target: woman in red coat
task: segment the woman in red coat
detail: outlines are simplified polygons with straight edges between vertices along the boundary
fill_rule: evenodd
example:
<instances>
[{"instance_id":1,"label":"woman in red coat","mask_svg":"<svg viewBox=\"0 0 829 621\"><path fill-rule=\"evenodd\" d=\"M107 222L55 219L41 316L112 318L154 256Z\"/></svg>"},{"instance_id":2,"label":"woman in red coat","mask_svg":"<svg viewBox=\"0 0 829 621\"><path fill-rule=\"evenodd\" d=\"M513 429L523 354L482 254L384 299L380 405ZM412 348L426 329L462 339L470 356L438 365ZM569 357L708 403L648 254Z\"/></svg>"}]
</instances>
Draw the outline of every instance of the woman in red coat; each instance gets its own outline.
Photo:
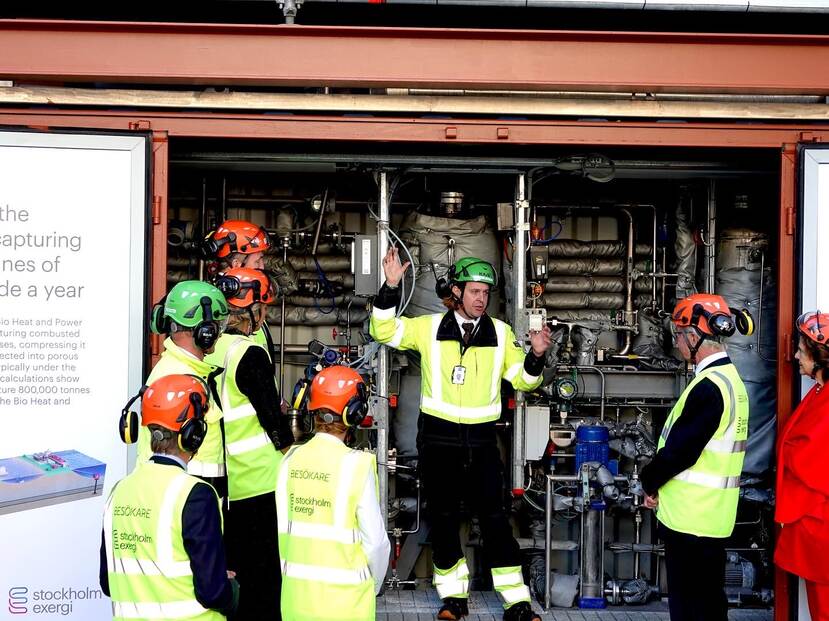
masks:
<instances>
[{"instance_id":1,"label":"woman in red coat","mask_svg":"<svg viewBox=\"0 0 829 621\"><path fill-rule=\"evenodd\" d=\"M817 382L804 398L785 425L778 441L777 500L775 519L781 526L774 562L781 568L805 579L812 621L829 621L829 388L824 387L829 377L829 315L818 312L804 313L797 321L799 344L796 356L801 374L812 378Z\"/></svg>"}]
</instances>

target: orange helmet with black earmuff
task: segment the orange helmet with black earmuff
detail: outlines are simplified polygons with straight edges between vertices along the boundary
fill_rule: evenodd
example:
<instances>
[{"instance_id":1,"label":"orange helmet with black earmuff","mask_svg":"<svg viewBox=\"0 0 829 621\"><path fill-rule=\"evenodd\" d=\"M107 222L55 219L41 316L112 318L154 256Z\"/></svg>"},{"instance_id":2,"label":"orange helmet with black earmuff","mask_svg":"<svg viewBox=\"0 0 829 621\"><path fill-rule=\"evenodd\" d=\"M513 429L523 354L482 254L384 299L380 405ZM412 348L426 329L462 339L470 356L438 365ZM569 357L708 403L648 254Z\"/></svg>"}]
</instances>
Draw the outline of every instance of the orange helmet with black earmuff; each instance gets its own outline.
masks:
<instances>
[{"instance_id":1,"label":"orange helmet with black earmuff","mask_svg":"<svg viewBox=\"0 0 829 621\"><path fill-rule=\"evenodd\" d=\"M337 365L323 369L311 381L308 410L315 414L327 423L331 423L340 418L345 425L351 427L360 425L368 412L368 397L364 380L353 368Z\"/></svg>"},{"instance_id":2,"label":"orange helmet with black earmuff","mask_svg":"<svg viewBox=\"0 0 829 621\"><path fill-rule=\"evenodd\" d=\"M275 296L273 284L269 277L261 270L240 267L228 269L215 278L215 285L224 295L229 305L239 308L247 308L258 302L268 304L274 302Z\"/></svg>"},{"instance_id":3,"label":"orange helmet with black earmuff","mask_svg":"<svg viewBox=\"0 0 829 621\"><path fill-rule=\"evenodd\" d=\"M208 407L210 391L205 381L196 375L175 374L161 377L148 386L144 386L123 408L119 428L121 439L128 445L137 441L139 414L129 409L133 402L140 398L142 407L140 418L140 424L147 427L153 425L177 434L179 448L185 452L195 453L201 445L207 433L207 424L203 416Z\"/></svg>"},{"instance_id":4,"label":"orange helmet with black earmuff","mask_svg":"<svg viewBox=\"0 0 829 621\"><path fill-rule=\"evenodd\" d=\"M210 258L222 259L234 253L251 254L266 251L270 245L270 241L267 232L263 227L244 220L228 220L219 225L215 231L211 232L203 242L204 253Z\"/></svg>"},{"instance_id":5,"label":"orange helmet with black earmuff","mask_svg":"<svg viewBox=\"0 0 829 621\"><path fill-rule=\"evenodd\" d=\"M702 337L730 337L737 331L744 335L751 335L754 331L754 320L747 309L735 310L730 308L724 298L716 294L698 293L682 299L678 302L672 315L672 320L677 327L694 327Z\"/></svg>"},{"instance_id":6,"label":"orange helmet with black earmuff","mask_svg":"<svg viewBox=\"0 0 829 621\"><path fill-rule=\"evenodd\" d=\"M818 310L806 312L799 316L796 321L798 332L806 338L818 345L829 346L829 315Z\"/></svg>"}]
</instances>

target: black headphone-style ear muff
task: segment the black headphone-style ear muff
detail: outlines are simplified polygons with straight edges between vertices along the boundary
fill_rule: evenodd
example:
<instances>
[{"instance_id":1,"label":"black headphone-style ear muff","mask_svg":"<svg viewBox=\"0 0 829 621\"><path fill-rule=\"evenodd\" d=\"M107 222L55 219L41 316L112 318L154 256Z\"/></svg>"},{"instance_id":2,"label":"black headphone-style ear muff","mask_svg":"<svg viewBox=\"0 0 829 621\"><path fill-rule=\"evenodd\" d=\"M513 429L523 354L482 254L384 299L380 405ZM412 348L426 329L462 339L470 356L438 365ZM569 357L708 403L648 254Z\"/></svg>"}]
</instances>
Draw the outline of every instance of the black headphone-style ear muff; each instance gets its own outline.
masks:
<instances>
[{"instance_id":1,"label":"black headphone-style ear muff","mask_svg":"<svg viewBox=\"0 0 829 621\"><path fill-rule=\"evenodd\" d=\"M438 277L432 264L432 269L435 276L435 291L437 296L441 299L451 298L455 301L459 301L454 295L452 291L453 282L456 275L454 265L451 265L445 275L441 277Z\"/></svg>"},{"instance_id":2,"label":"black headphone-style ear muff","mask_svg":"<svg viewBox=\"0 0 829 621\"><path fill-rule=\"evenodd\" d=\"M202 401L201 395L197 393L191 393L189 397L190 403L194 411L194 416L188 419L186 418L189 407L184 410L179 418L184 418L178 433L178 446L182 451L190 453L196 453L204 441L208 430L208 425L204 417L205 412L208 404ZM203 386L206 394L209 400L210 391L209 387L205 381L200 377L193 375Z\"/></svg>"},{"instance_id":3,"label":"black headphone-style ear muff","mask_svg":"<svg viewBox=\"0 0 829 621\"><path fill-rule=\"evenodd\" d=\"M346 404L341 414L344 423L350 427L355 427L360 425L364 420L368 413L368 395L364 382L359 382L356 389L356 393Z\"/></svg>"},{"instance_id":4,"label":"black headphone-style ear muff","mask_svg":"<svg viewBox=\"0 0 829 621\"><path fill-rule=\"evenodd\" d=\"M119 435L122 441L126 444L132 444L137 441L140 424L140 415L131 409L134 402L142 397L148 386L143 385L137 394L130 398L126 404L122 409L119 424Z\"/></svg>"},{"instance_id":5,"label":"black headphone-style ear muff","mask_svg":"<svg viewBox=\"0 0 829 621\"><path fill-rule=\"evenodd\" d=\"M150 327L152 332L156 334L169 334L171 326L170 318L164 315L164 309L167 297L166 294L161 300L161 301L154 305L150 314Z\"/></svg>"},{"instance_id":6,"label":"black headphone-style ear muff","mask_svg":"<svg viewBox=\"0 0 829 621\"><path fill-rule=\"evenodd\" d=\"M204 260L215 260L218 252L226 245L230 245L231 253L236 252L236 234L231 231L228 235L219 240L215 239L215 233L211 232L199 245L200 254Z\"/></svg>"},{"instance_id":7,"label":"black headphone-style ear muff","mask_svg":"<svg viewBox=\"0 0 829 621\"><path fill-rule=\"evenodd\" d=\"M729 337L733 335L735 331L735 323L731 316L724 312L716 312L712 313L708 311L700 304L694 304L690 325L696 327L698 318L703 316L706 320L709 327L715 336L720 337ZM703 340L707 335L697 328L697 331Z\"/></svg>"},{"instance_id":8,"label":"black headphone-style ear muff","mask_svg":"<svg viewBox=\"0 0 829 621\"><path fill-rule=\"evenodd\" d=\"M200 301L203 317L202 321L194 327L193 332L194 343L202 350L208 350L215 344L221 334L219 323L213 320L212 305L211 299L207 296L203 296Z\"/></svg>"},{"instance_id":9,"label":"black headphone-style ear muff","mask_svg":"<svg viewBox=\"0 0 829 621\"><path fill-rule=\"evenodd\" d=\"M214 284L223 294L228 299L232 298L245 289L253 289L253 302L269 302L270 296L268 291L261 292L261 283L257 280L252 280L248 282L243 282L234 276L220 275L216 277Z\"/></svg>"}]
</instances>

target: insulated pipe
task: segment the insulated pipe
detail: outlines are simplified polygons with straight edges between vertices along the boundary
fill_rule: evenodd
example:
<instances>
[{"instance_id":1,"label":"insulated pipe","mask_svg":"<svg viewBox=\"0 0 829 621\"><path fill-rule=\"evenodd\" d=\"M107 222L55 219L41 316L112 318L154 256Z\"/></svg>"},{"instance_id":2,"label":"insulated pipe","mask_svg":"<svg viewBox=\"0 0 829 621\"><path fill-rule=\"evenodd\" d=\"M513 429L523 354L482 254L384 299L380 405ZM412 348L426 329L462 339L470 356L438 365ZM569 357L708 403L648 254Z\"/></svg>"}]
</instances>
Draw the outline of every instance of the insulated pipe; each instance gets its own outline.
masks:
<instances>
[{"instance_id":1,"label":"insulated pipe","mask_svg":"<svg viewBox=\"0 0 829 621\"><path fill-rule=\"evenodd\" d=\"M607 240L589 241L567 239L550 241L547 245L549 256L562 258L571 257L610 258L625 258L627 251L627 247L624 241ZM646 256L651 254L651 247L644 244L636 244L634 251L637 256Z\"/></svg>"},{"instance_id":2,"label":"insulated pipe","mask_svg":"<svg viewBox=\"0 0 829 621\"><path fill-rule=\"evenodd\" d=\"M325 273L326 279L333 284L339 284L346 288L353 288L355 284L354 275L349 272L328 272L326 269ZM308 281L319 281L319 276L316 271L301 271L297 273L298 279Z\"/></svg>"},{"instance_id":3,"label":"insulated pipe","mask_svg":"<svg viewBox=\"0 0 829 621\"><path fill-rule=\"evenodd\" d=\"M603 276L585 276L553 275L543 284L545 293L568 292L591 292L614 293L623 293L625 289L625 284L622 278ZM641 277L634 280L634 291L638 293L649 291L651 287L650 278ZM658 272L656 276L662 276Z\"/></svg>"},{"instance_id":4,"label":"insulated pipe","mask_svg":"<svg viewBox=\"0 0 829 621\"><path fill-rule=\"evenodd\" d=\"M595 509L589 509L582 512L582 542L580 571L581 575L581 597L599 599L604 597L602 566L603 544L601 535L602 527L603 512Z\"/></svg>"},{"instance_id":5,"label":"insulated pipe","mask_svg":"<svg viewBox=\"0 0 829 621\"><path fill-rule=\"evenodd\" d=\"M321 269L327 273L328 271L337 272L349 272L351 268L351 261L350 256L340 255L316 256L316 261L318 262ZM313 271L315 275L317 267L313 256L304 255L300 256L287 256L288 263L297 271Z\"/></svg>"},{"instance_id":6,"label":"insulated pipe","mask_svg":"<svg viewBox=\"0 0 829 621\"><path fill-rule=\"evenodd\" d=\"M286 325L330 326L339 325L345 325L348 320L352 326L359 325L368 319L369 312L365 310L351 310L348 318L345 310L338 308L328 314L316 308L286 306L284 314ZM281 322L282 314L279 307L268 307L268 322L274 325Z\"/></svg>"},{"instance_id":7,"label":"insulated pipe","mask_svg":"<svg viewBox=\"0 0 829 621\"><path fill-rule=\"evenodd\" d=\"M528 173L519 173L516 180L514 203L515 207L515 234L513 260L513 306L514 312L513 325L517 325L519 316L523 314L526 302L526 254L530 228L528 219L529 211L529 203L528 194L530 186ZM523 491L524 461L524 422L526 414L526 405L524 393L520 391L515 391L515 402L513 439L512 446L512 473L511 478L513 491L519 490Z\"/></svg>"},{"instance_id":8,"label":"insulated pipe","mask_svg":"<svg viewBox=\"0 0 829 621\"><path fill-rule=\"evenodd\" d=\"M390 369L390 359L388 346L381 346L377 354L376 381L377 396L374 400L373 414L377 431L377 449L379 501L384 525L388 527L388 477L386 465L388 458L388 416ZM378 282L381 287L385 281L383 261L389 246L389 238L390 200L388 172L382 171L377 174L377 181L379 193L377 227L378 261L377 268ZM350 268L350 259L346 257L348 263Z\"/></svg>"},{"instance_id":9,"label":"insulated pipe","mask_svg":"<svg viewBox=\"0 0 829 621\"><path fill-rule=\"evenodd\" d=\"M330 308L331 306L340 307L351 303L359 298L350 294L335 296L333 299L329 296L317 296L319 297L297 295L295 296L287 296L283 298L289 305L300 307L320 307L324 309Z\"/></svg>"},{"instance_id":10,"label":"insulated pipe","mask_svg":"<svg viewBox=\"0 0 829 621\"><path fill-rule=\"evenodd\" d=\"M627 264L624 258L605 258L597 259L585 257L576 257L574 258L553 258L548 261L548 275L584 275L607 276L622 276L626 274ZM635 270L643 273L651 271L649 264L650 260L638 260L632 265Z\"/></svg>"},{"instance_id":11,"label":"insulated pipe","mask_svg":"<svg viewBox=\"0 0 829 621\"><path fill-rule=\"evenodd\" d=\"M626 264L625 316L624 321L626 325L633 326L633 308L634 252L634 222L632 213L627 209L621 209L621 212L627 216L628 220L628 238ZM632 344L632 333L629 331L625 333L625 344L619 355L625 355L630 351Z\"/></svg>"}]
</instances>

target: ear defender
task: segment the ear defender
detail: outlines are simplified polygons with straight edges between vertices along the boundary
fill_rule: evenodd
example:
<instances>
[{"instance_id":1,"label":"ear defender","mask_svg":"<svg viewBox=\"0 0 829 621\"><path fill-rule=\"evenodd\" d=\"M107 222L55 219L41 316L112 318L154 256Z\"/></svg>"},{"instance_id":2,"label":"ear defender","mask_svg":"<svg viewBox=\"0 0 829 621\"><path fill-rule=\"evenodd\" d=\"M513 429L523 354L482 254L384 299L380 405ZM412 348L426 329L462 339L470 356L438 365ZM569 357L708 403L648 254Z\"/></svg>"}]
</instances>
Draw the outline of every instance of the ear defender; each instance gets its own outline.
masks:
<instances>
[{"instance_id":1,"label":"ear defender","mask_svg":"<svg viewBox=\"0 0 829 621\"><path fill-rule=\"evenodd\" d=\"M341 414L344 423L350 427L355 427L360 425L365 418L368 412L368 397L365 385L363 382L357 384L356 394L348 401Z\"/></svg>"},{"instance_id":2,"label":"ear defender","mask_svg":"<svg viewBox=\"0 0 829 621\"><path fill-rule=\"evenodd\" d=\"M208 426L204 416L205 405L200 395L196 393L190 393L190 405L186 408L182 414L185 418L189 407L192 407L194 411L193 417L185 420L182 425L178 433L178 446L182 451L190 453L196 453L202 444L207 434ZM202 378L197 378L203 383ZM210 389L206 389L207 395Z\"/></svg>"},{"instance_id":3,"label":"ear defender","mask_svg":"<svg viewBox=\"0 0 829 621\"><path fill-rule=\"evenodd\" d=\"M119 435L122 441L126 444L132 444L137 441L140 424L140 415L136 412L130 409L133 403L142 397L147 388L145 384L135 396L131 397L122 410L119 422Z\"/></svg>"},{"instance_id":4,"label":"ear defender","mask_svg":"<svg viewBox=\"0 0 829 621\"><path fill-rule=\"evenodd\" d=\"M154 305L150 314L150 327L152 332L156 334L168 334L170 331L170 319L164 315L164 308L167 296L165 295L160 302Z\"/></svg>"},{"instance_id":5,"label":"ear defender","mask_svg":"<svg viewBox=\"0 0 829 621\"><path fill-rule=\"evenodd\" d=\"M301 410L305 408L308 400L308 390L310 383L308 380L303 378L295 385L292 401L292 409Z\"/></svg>"},{"instance_id":6,"label":"ear defender","mask_svg":"<svg viewBox=\"0 0 829 621\"><path fill-rule=\"evenodd\" d=\"M731 311L734 315L737 330L743 335L750 336L754 334L756 326L753 318L748 309L743 308L743 309L736 311Z\"/></svg>"},{"instance_id":7,"label":"ear defender","mask_svg":"<svg viewBox=\"0 0 829 621\"><path fill-rule=\"evenodd\" d=\"M203 296L200 300L203 315L203 319L193 330L193 336L196 346L203 350L208 350L213 346L220 336L220 331L218 323L213 321L212 306L211 298Z\"/></svg>"}]
</instances>

